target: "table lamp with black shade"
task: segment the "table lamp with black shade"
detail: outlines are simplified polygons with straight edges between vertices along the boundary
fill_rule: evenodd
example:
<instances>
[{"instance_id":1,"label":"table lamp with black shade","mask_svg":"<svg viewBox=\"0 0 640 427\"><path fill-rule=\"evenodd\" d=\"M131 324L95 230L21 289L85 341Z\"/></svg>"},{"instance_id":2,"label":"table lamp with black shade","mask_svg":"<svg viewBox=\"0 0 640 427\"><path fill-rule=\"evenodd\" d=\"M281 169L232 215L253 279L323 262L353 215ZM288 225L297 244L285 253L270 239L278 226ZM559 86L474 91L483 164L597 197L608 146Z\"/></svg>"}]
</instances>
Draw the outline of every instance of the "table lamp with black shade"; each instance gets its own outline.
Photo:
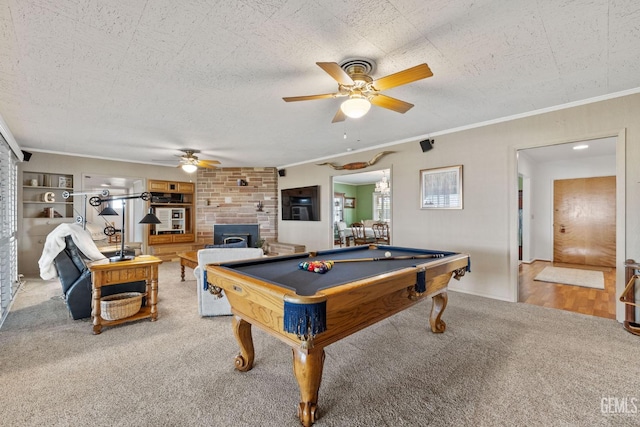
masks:
<instances>
[{"instance_id":1,"label":"table lamp with black shade","mask_svg":"<svg viewBox=\"0 0 640 427\"><path fill-rule=\"evenodd\" d=\"M88 201L92 206L97 207L106 202L121 200L123 205L123 212L122 229L118 230L111 226L107 226L104 230L105 235L111 236L118 232L121 232L121 248L119 254L109 258L110 262L117 262L135 259L135 255L126 255L125 250L125 209L126 205L125 200L130 199L135 199L139 198L145 201L151 200L151 195L148 191L143 193L136 195L116 197L112 197L107 199L103 199L99 197L93 197ZM153 214L152 209L150 209L148 214L138 223L143 224L158 224L162 222ZM108 205L98 214L101 216L114 215L118 215L116 211Z\"/></svg>"}]
</instances>

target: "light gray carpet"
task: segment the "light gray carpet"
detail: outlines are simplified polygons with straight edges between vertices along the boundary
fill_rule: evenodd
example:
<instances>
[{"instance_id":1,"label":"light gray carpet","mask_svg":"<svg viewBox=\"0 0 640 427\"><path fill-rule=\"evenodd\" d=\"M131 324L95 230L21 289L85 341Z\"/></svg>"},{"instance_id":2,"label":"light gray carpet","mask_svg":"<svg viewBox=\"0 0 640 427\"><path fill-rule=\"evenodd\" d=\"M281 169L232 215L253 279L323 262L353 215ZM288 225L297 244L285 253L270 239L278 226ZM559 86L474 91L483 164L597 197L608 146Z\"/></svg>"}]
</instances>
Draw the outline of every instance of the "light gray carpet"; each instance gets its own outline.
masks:
<instances>
[{"instance_id":1,"label":"light gray carpet","mask_svg":"<svg viewBox=\"0 0 640 427\"><path fill-rule=\"evenodd\" d=\"M602 406L603 398L636 399L640 398L640 337L629 334L615 321L533 306L498 301L452 292L443 317L448 330L440 336L427 331L427 317L431 302L424 302L328 347L319 399L320 418L316 426L491 426L496 425L561 426L640 425L640 414L611 413L612 406ZM27 281L0 332L0 390L1 424L14 426L299 426L295 410L300 395L293 375L290 347L254 328L256 359L254 369L246 373L235 372L233 362L238 349L228 317L199 318L194 280L180 283L178 263L163 263L160 268L159 321L143 321L105 329L101 335L93 336L90 321L73 321L68 317L57 282Z\"/></svg>"},{"instance_id":2,"label":"light gray carpet","mask_svg":"<svg viewBox=\"0 0 640 427\"><path fill-rule=\"evenodd\" d=\"M569 268L546 266L533 280L562 284L564 284L601 289L605 289L604 280L604 275L602 271L586 270L575 268Z\"/></svg>"}]
</instances>

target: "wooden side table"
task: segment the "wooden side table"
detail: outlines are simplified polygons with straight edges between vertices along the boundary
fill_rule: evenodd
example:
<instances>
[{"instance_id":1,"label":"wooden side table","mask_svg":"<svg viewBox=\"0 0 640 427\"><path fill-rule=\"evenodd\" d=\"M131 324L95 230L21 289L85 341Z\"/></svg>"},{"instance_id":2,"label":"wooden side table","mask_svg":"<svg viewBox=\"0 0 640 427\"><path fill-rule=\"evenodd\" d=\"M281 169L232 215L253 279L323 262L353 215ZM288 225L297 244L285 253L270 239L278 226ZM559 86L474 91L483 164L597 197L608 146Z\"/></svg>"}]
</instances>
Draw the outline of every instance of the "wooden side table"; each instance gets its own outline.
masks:
<instances>
[{"instance_id":1,"label":"wooden side table","mask_svg":"<svg viewBox=\"0 0 640 427\"><path fill-rule=\"evenodd\" d=\"M185 281L185 266L190 268L195 269L198 265L197 251L189 251L191 252L177 253L180 259L181 271L181 281Z\"/></svg>"},{"instance_id":2,"label":"wooden side table","mask_svg":"<svg viewBox=\"0 0 640 427\"><path fill-rule=\"evenodd\" d=\"M163 260L153 256L143 255L127 261L111 262L107 259L89 263L88 267L92 274L92 311L91 315L94 334L100 334L103 326L111 326L142 319L149 318L154 322L157 318L158 269ZM126 318L109 321L102 318L100 301L101 297L101 287L106 286L137 281L146 281L146 303L138 313Z\"/></svg>"}]
</instances>

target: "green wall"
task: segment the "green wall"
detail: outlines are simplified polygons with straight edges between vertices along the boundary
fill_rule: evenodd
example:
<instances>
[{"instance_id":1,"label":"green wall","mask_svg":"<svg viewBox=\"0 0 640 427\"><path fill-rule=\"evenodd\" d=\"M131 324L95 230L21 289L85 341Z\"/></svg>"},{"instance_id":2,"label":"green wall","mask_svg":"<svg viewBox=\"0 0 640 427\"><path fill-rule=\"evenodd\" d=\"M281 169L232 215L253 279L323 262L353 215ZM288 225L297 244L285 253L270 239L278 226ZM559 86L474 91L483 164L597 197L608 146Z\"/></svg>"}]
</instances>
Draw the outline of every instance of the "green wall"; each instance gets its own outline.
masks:
<instances>
[{"instance_id":1,"label":"green wall","mask_svg":"<svg viewBox=\"0 0 640 427\"><path fill-rule=\"evenodd\" d=\"M356 205L355 209L348 208L344 210L344 220L348 225L355 222L367 219L372 219L372 211L373 201L372 194L375 188L375 184L367 185L362 185L358 186L345 184L335 183L334 186L334 192L340 193L344 193L346 197L355 197Z\"/></svg>"},{"instance_id":2,"label":"green wall","mask_svg":"<svg viewBox=\"0 0 640 427\"><path fill-rule=\"evenodd\" d=\"M375 184L370 184L368 185L361 185L356 187L357 196L356 201L356 220L361 221L369 219L373 219L373 198L372 194L375 189Z\"/></svg>"}]
</instances>

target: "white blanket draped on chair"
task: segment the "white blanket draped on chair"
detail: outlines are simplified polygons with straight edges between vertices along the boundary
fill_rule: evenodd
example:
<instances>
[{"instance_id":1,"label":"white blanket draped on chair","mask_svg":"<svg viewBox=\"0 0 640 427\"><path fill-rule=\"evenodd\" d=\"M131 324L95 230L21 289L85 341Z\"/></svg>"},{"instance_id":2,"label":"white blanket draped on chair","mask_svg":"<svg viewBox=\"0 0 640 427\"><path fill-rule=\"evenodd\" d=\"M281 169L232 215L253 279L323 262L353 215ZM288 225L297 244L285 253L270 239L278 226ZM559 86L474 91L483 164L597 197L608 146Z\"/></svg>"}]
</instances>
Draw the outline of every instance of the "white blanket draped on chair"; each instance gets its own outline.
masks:
<instances>
[{"instance_id":1,"label":"white blanket draped on chair","mask_svg":"<svg viewBox=\"0 0 640 427\"><path fill-rule=\"evenodd\" d=\"M81 224L73 223L63 223L59 225L47 235L42 254L38 262L40 271L40 275L43 280L50 280L57 277L57 272L53 263L55 257L66 247L65 237L70 236L78 248L85 256L91 260L97 260L106 258L98 249L91 237L90 233L82 228Z\"/></svg>"}]
</instances>

